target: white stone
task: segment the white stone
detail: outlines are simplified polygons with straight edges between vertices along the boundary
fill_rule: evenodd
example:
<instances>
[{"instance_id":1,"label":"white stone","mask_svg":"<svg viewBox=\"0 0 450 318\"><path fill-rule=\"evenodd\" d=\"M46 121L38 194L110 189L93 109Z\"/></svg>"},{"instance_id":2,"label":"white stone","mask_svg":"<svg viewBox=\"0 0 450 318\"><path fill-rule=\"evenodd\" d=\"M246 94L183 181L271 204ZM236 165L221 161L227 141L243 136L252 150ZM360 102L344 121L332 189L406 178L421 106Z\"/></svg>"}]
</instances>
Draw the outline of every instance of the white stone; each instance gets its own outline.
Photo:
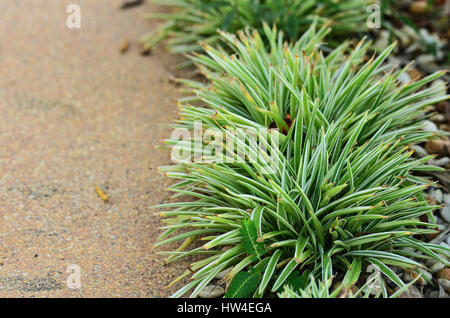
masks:
<instances>
[{"instance_id":1,"label":"white stone","mask_svg":"<svg viewBox=\"0 0 450 318\"><path fill-rule=\"evenodd\" d=\"M450 297L443 287L440 284L439 287L439 297L437 298L450 298Z\"/></svg>"},{"instance_id":2,"label":"white stone","mask_svg":"<svg viewBox=\"0 0 450 318\"><path fill-rule=\"evenodd\" d=\"M386 30L382 30L384 31L381 31L378 38L374 44L374 47L380 51L384 51L389 45L389 39L390 35L388 31Z\"/></svg>"},{"instance_id":3,"label":"white stone","mask_svg":"<svg viewBox=\"0 0 450 318\"><path fill-rule=\"evenodd\" d=\"M411 27L405 24L402 28L401 30L405 33L411 38L415 40L419 39L419 37L416 31Z\"/></svg>"},{"instance_id":4,"label":"white stone","mask_svg":"<svg viewBox=\"0 0 450 318\"><path fill-rule=\"evenodd\" d=\"M440 278L437 280L439 284L445 291L450 292L450 280L444 279L445 278Z\"/></svg>"},{"instance_id":5,"label":"white stone","mask_svg":"<svg viewBox=\"0 0 450 318\"><path fill-rule=\"evenodd\" d=\"M426 131L430 131L435 132L439 131L439 130L436 124L433 122L429 120L426 120L422 122L422 129Z\"/></svg>"},{"instance_id":6,"label":"white stone","mask_svg":"<svg viewBox=\"0 0 450 318\"><path fill-rule=\"evenodd\" d=\"M442 122L446 121L446 116L444 114L440 113L438 113L434 114L434 115L430 117L430 120L434 122Z\"/></svg>"},{"instance_id":7,"label":"white stone","mask_svg":"<svg viewBox=\"0 0 450 318\"><path fill-rule=\"evenodd\" d=\"M426 259L428 260L424 260L426 261L424 262L427 267L429 268L433 266L434 264L439 263L437 260L433 259Z\"/></svg>"},{"instance_id":8,"label":"white stone","mask_svg":"<svg viewBox=\"0 0 450 318\"><path fill-rule=\"evenodd\" d=\"M436 273L440 271L441 270L446 267L443 263L438 262L436 263L429 267L429 268L432 273Z\"/></svg>"},{"instance_id":9,"label":"white stone","mask_svg":"<svg viewBox=\"0 0 450 318\"><path fill-rule=\"evenodd\" d=\"M404 72L405 73L400 73L402 74L398 77L398 81L399 80L401 84L405 85L409 83L411 80L410 75L409 77L408 73Z\"/></svg>"},{"instance_id":10,"label":"white stone","mask_svg":"<svg viewBox=\"0 0 450 318\"><path fill-rule=\"evenodd\" d=\"M419 42L415 42L410 45L405 49L405 53L409 54L421 49L422 48L422 44Z\"/></svg>"},{"instance_id":11,"label":"white stone","mask_svg":"<svg viewBox=\"0 0 450 318\"><path fill-rule=\"evenodd\" d=\"M445 204L449 204L450 206L450 194L447 194L447 193L443 195L443 201Z\"/></svg>"},{"instance_id":12,"label":"white stone","mask_svg":"<svg viewBox=\"0 0 450 318\"><path fill-rule=\"evenodd\" d=\"M223 287L219 286L211 285L209 285L203 288L203 290L197 295L201 298L218 298L224 295L225 291Z\"/></svg>"},{"instance_id":13,"label":"white stone","mask_svg":"<svg viewBox=\"0 0 450 318\"><path fill-rule=\"evenodd\" d=\"M420 55L417 59L417 63L420 64L429 64L434 63L435 59L435 57L431 54L423 54L425 55Z\"/></svg>"},{"instance_id":14,"label":"white stone","mask_svg":"<svg viewBox=\"0 0 450 318\"><path fill-rule=\"evenodd\" d=\"M446 86L446 82L441 79L437 79L439 80L435 80L431 85L431 87L435 88L439 88L441 92L437 93L437 96L441 96L446 95L446 90L447 92Z\"/></svg>"},{"instance_id":15,"label":"white stone","mask_svg":"<svg viewBox=\"0 0 450 318\"><path fill-rule=\"evenodd\" d=\"M406 291L401 294L400 294L398 298L423 298L423 295L418 288L413 285L411 285Z\"/></svg>"},{"instance_id":16,"label":"white stone","mask_svg":"<svg viewBox=\"0 0 450 318\"><path fill-rule=\"evenodd\" d=\"M431 191L430 189L429 195L435 200L439 203L442 203L443 201L443 194L441 190L437 189L432 189Z\"/></svg>"},{"instance_id":17,"label":"white stone","mask_svg":"<svg viewBox=\"0 0 450 318\"><path fill-rule=\"evenodd\" d=\"M440 214L442 218L443 218L445 222L450 223L450 205L446 205L445 207L441 209Z\"/></svg>"},{"instance_id":18,"label":"white stone","mask_svg":"<svg viewBox=\"0 0 450 318\"><path fill-rule=\"evenodd\" d=\"M428 154L426 150L422 147L418 145L414 145L410 147L414 150L414 151L417 156L417 157L422 158L428 156Z\"/></svg>"},{"instance_id":19,"label":"white stone","mask_svg":"<svg viewBox=\"0 0 450 318\"><path fill-rule=\"evenodd\" d=\"M215 278L217 279L221 279L225 277L225 275L226 275L230 272L232 268L231 267L229 268L224 270L218 273Z\"/></svg>"}]
</instances>

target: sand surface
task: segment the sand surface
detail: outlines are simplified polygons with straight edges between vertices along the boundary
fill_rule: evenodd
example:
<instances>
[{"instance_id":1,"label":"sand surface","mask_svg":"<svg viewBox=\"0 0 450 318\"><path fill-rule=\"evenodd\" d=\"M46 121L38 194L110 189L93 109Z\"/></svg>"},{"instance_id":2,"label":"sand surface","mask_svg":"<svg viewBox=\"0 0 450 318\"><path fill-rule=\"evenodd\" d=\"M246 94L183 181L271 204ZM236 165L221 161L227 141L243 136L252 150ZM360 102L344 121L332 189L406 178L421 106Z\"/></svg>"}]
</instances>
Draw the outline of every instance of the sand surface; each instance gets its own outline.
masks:
<instances>
[{"instance_id":1,"label":"sand surface","mask_svg":"<svg viewBox=\"0 0 450 318\"><path fill-rule=\"evenodd\" d=\"M180 61L180 57L169 55L161 45L146 57L140 56L136 39L158 25L143 18L145 13L158 8L148 4L128 10L118 10L119 1L103 0L2 0L0 6L0 297L157 297L170 295L163 287L186 267L182 262L166 267L152 248L159 231L160 219L148 207L166 201L169 195L164 189L169 182L149 168L169 163L169 153L152 147L171 133L164 125L175 117L177 90L169 81L172 66ZM66 7L74 2L81 6L81 30L66 27ZM81 289L70 289L67 285L67 266L76 264L81 270ZM93 190L96 184L110 196L110 203L104 203ZM130 41L130 49L124 56L118 52L125 38Z\"/></svg>"}]
</instances>

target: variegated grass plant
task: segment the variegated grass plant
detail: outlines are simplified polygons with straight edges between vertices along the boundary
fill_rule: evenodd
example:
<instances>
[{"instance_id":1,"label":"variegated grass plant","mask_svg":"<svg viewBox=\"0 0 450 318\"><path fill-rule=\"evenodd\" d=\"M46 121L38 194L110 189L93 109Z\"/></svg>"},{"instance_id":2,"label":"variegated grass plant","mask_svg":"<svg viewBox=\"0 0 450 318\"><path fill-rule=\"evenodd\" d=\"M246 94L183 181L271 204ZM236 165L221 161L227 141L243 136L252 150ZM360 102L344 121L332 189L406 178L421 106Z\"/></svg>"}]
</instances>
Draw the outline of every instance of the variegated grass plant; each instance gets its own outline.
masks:
<instances>
[{"instance_id":1,"label":"variegated grass plant","mask_svg":"<svg viewBox=\"0 0 450 318\"><path fill-rule=\"evenodd\" d=\"M424 269L423 260L436 259L448 265L448 248L423 242L423 235L434 232L435 223L433 211L440 206L430 205L423 192L431 183L427 178L415 176L415 172L441 169L425 165L430 158L414 159L408 146L434 137L434 133L420 129L428 106L449 98L440 94L442 87L426 85L444 74L438 72L416 82L400 85L397 79L405 69L395 71L383 63L393 49L394 43L377 57L365 60L369 43L361 41L346 55L351 45L345 42L325 56L320 45L330 29L311 27L295 44L285 44L282 34L265 25L263 37L257 32L240 32L238 36L221 32L221 37L230 47L226 50L203 45L206 55L196 54L191 58L210 81L207 87L192 81L179 80L193 87L199 102L194 99L180 104L180 119L172 126L194 132L194 121L202 121L204 131L213 129L222 131L224 136L246 150L245 161L228 148L222 157L234 159L199 163L193 157L207 156L208 142L201 143L200 149L193 151L193 140L183 141L173 138L165 141L169 146L182 148L189 156L185 162L159 168L165 175L178 181L169 189L186 200L160 205L165 230L156 246L179 241L179 249L169 252L168 263L192 255L202 255L202 259L193 263L174 283L185 277L190 277L188 283L172 296L177 297L190 294L193 298L222 271L228 271L222 281L227 283L226 297L261 297L281 292L285 286L302 286L305 277L311 276L323 283L333 276L342 283L344 291L360 281L365 267L372 263L392 283L405 288L404 282L389 266L398 266L420 274ZM230 129L261 129L269 131L265 146L276 169L268 173L258 161L247 159L264 157L253 138L243 141L239 134L229 133ZM194 241L201 242L201 246L187 247ZM278 145L272 145L271 139L279 139Z\"/></svg>"},{"instance_id":2,"label":"variegated grass plant","mask_svg":"<svg viewBox=\"0 0 450 318\"><path fill-rule=\"evenodd\" d=\"M395 298L403 293L421 277L418 276L408 284L394 291L389 295L386 287L381 276L381 272L377 271L368 278L366 283L360 288L356 288L350 289L346 288L341 284L333 287L332 285L334 277L332 276L322 280L316 280L312 274L304 278L306 279L300 281L300 284L295 288L290 284L286 284L282 292L278 294L279 297L284 298L361 298L378 297L382 296L388 298ZM381 288L375 288L376 284Z\"/></svg>"},{"instance_id":3,"label":"variegated grass plant","mask_svg":"<svg viewBox=\"0 0 450 318\"><path fill-rule=\"evenodd\" d=\"M367 30L366 21L368 15L366 11L368 6L373 1L363 0L348 0L344 1L326 0L223 0L219 1L209 0L153 0L153 2L170 7L173 11L169 13L152 13L147 16L151 19L156 19L166 21L158 30L142 37L141 42L147 50L169 36L168 47L171 52L178 53L188 53L202 50L199 41L214 45L222 39L217 33L217 28L231 33L250 27L262 31L264 21L270 25L276 24L279 29L284 31L290 40L294 41L298 39L303 32L308 29L312 22L316 20L321 24L328 24L333 26L332 41L337 41L339 37L345 36L348 38L348 34Z\"/></svg>"}]
</instances>

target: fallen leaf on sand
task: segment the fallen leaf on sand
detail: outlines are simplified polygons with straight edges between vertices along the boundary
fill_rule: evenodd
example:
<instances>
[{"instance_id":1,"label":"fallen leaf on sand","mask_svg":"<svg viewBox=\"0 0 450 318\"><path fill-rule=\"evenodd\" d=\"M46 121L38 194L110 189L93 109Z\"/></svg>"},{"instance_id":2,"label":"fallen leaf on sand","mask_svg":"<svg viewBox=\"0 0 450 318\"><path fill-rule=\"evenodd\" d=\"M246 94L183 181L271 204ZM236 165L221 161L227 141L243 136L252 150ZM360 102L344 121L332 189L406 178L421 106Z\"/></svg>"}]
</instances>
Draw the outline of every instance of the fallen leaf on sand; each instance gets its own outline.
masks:
<instances>
[{"instance_id":1,"label":"fallen leaf on sand","mask_svg":"<svg viewBox=\"0 0 450 318\"><path fill-rule=\"evenodd\" d=\"M129 41L125 39L122 43L121 47L120 48L120 53L123 54L128 51L129 47Z\"/></svg>"},{"instance_id":2,"label":"fallen leaf on sand","mask_svg":"<svg viewBox=\"0 0 450 318\"><path fill-rule=\"evenodd\" d=\"M94 188L96 192L97 195L105 202L109 202L109 196L101 189L97 186L94 186Z\"/></svg>"},{"instance_id":3,"label":"fallen leaf on sand","mask_svg":"<svg viewBox=\"0 0 450 318\"><path fill-rule=\"evenodd\" d=\"M127 1L123 1L120 7L120 9L126 9L138 6L143 4L144 2L144 0L125 0Z\"/></svg>"}]
</instances>

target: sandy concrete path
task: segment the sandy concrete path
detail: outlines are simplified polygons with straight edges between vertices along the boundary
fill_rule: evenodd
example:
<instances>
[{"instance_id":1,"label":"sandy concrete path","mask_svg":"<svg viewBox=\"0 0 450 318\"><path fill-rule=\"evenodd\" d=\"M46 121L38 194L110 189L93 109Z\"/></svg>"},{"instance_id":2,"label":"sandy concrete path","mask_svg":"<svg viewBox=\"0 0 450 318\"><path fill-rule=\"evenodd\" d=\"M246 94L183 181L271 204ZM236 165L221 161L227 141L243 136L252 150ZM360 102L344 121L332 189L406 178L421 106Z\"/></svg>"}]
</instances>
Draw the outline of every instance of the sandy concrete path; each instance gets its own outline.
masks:
<instances>
[{"instance_id":1,"label":"sandy concrete path","mask_svg":"<svg viewBox=\"0 0 450 318\"><path fill-rule=\"evenodd\" d=\"M156 297L169 295L163 288L185 265L181 263L167 268L151 248L158 234L159 219L149 210L149 206L167 201L168 193L164 191L167 181L148 168L169 163L169 153L151 148L161 139L171 132L161 125L175 117L177 90L169 81L170 68L180 58L168 55L162 47L156 49L150 57L142 57L134 40L157 25L143 19L144 13L156 8L147 5L124 11L118 10L118 1L104 0L2 0L0 7L0 297L81 297ZM74 2L81 6L81 30L71 30L66 27L66 7ZM81 289L67 288L67 266L77 264L81 270ZM100 186L110 197L110 203L105 203L95 194L94 185ZM123 39L131 40L130 50L124 55L118 54Z\"/></svg>"}]
</instances>

